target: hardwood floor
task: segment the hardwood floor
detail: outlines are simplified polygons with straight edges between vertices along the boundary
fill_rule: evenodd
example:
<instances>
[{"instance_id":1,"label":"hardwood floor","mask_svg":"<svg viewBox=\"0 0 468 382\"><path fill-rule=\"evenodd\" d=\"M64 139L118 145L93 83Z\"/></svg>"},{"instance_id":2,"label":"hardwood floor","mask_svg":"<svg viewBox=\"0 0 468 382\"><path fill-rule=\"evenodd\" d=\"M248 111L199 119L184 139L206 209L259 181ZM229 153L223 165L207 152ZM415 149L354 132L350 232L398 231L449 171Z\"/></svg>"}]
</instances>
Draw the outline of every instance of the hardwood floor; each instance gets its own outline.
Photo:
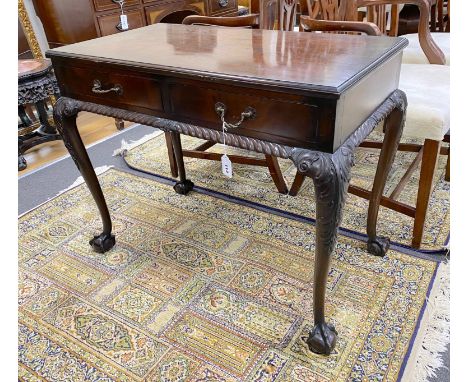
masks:
<instances>
[{"instance_id":1,"label":"hardwood floor","mask_svg":"<svg viewBox=\"0 0 468 382\"><path fill-rule=\"evenodd\" d=\"M114 119L112 118L86 112L80 112L77 119L77 123L83 142L87 146L117 133ZM34 147L27 151L24 156L27 162L27 168L22 171L18 171L19 176L23 175L60 158L69 154L60 139L56 141L48 142ZM133 124L130 122L125 122L125 129Z\"/></svg>"}]
</instances>

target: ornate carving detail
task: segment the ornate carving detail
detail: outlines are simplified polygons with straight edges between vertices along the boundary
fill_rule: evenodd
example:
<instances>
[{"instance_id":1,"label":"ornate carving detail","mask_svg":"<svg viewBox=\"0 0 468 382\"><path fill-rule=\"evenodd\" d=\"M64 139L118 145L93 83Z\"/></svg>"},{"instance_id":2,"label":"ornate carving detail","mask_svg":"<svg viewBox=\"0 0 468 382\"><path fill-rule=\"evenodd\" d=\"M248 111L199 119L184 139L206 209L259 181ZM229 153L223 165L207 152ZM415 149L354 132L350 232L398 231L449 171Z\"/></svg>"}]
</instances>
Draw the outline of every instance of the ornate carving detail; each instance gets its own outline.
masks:
<instances>
[{"instance_id":1,"label":"ornate carving detail","mask_svg":"<svg viewBox=\"0 0 468 382\"><path fill-rule=\"evenodd\" d=\"M378 124L383 120L396 108L405 112L407 103L405 94L397 89L362 125L358 127L333 154L297 148L291 149L291 158L300 172L304 173L313 178L316 198L316 217L317 221L316 230L316 243L315 254L316 258L314 300L314 317L315 325L309 334L307 343L311 351L321 354L329 354L335 345L336 335L334 328L325 322L324 306L327 276L330 258L335 247L337 236L337 229L341 221L343 207L345 203L350 179L350 170L354 163L354 151ZM377 253L379 249L384 249L383 244L381 248L375 248Z\"/></svg>"},{"instance_id":2,"label":"ornate carving detail","mask_svg":"<svg viewBox=\"0 0 468 382\"><path fill-rule=\"evenodd\" d=\"M92 246L93 250L99 253L104 253L111 249L115 244L116 240L115 239L115 235L111 234L103 233L101 234L93 237L88 243Z\"/></svg>"},{"instance_id":3,"label":"ornate carving detail","mask_svg":"<svg viewBox=\"0 0 468 382\"><path fill-rule=\"evenodd\" d=\"M220 143L223 142L222 132L185 123L178 122L143 114L91 103L73 100L63 97L59 99L66 99L73 102L79 110L86 111L116 118L158 128L164 131L172 131L191 136ZM289 147L269 142L265 142L257 139L226 133L226 144L232 146L262 153L288 159L292 149Z\"/></svg>"},{"instance_id":4,"label":"ornate carving detail","mask_svg":"<svg viewBox=\"0 0 468 382\"><path fill-rule=\"evenodd\" d=\"M58 132L62 138L65 146L69 152L76 165L78 169L80 169L80 165L76 159L76 154L70 141L66 129L66 118L76 118L76 116L81 109L79 107L81 102L65 97L60 97L57 101L54 106L54 119L56 128ZM76 129L76 124L74 124L74 125Z\"/></svg>"},{"instance_id":5,"label":"ornate carving detail","mask_svg":"<svg viewBox=\"0 0 468 382\"><path fill-rule=\"evenodd\" d=\"M18 82L18 105L22 105L30 103L35 103L39 101L43 100L49 97L54 94L58 94L59 90L56 79L51 72L49 75L38 78L34 80L29 78L26 82Z\"/></svg>"},{"instance_id":6,"label":"ornate carving detail","mask_svg":"<svg viewBox=\"0 0 468 382\"><path fill-rule=\"evenodd\" d=\"M314 326L310 333L308 338L306 341L311 351L317 354L321 354L330 355L331 351L332 351L336 344L336 340L337 332L333 325L324 323L322 323Z\"/></svg>"}]
</instances>

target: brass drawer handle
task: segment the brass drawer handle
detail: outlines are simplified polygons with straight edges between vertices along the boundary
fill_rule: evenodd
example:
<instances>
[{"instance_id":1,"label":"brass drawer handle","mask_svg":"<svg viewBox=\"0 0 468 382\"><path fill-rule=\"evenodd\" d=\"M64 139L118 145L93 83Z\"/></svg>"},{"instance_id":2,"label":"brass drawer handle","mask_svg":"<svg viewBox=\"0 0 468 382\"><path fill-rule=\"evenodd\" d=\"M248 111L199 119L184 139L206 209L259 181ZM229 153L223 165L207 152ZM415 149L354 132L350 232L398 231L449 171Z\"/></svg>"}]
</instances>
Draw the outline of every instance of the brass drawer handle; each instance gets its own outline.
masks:
<instances>
[{"instance_id":1,"label":"brass drawer handle","mask_svg":"<svg viewBox=\"0 0 468 382\"><path fill-rule=\"evenodd\" d=\"M109 89L102 89L102 86L100 81L98 80L94 80L92 91L93 93L98 94L104 94L114 92L119 95L123 94L123 89L121 85L117 84L113 87Z\"/></svg>"},{"instance_id":2,"label":"brass drawer handle","mask_svg":"<svg viewBox=\"0 0 468 382\"><path fill-rule=\"evenodd\" d=\"M215 110L218 115L219 115L224 126L229 129L230 128L236 128L240 126L245 119L254 119L256 115L256 110L253 108L249 106L241 113L241 117L239 121L236 123L229 123L225 121L224 117L227 110L227 108L223 103L219 102L218 101L215 105Z\"/></svg>"},{"instance_id":3,"label":"brass drawer handle","mask_svg":"<svg viewBox=\"0 0 468 382\"><path fill-rule=\"evenodd\" d=\"M223 8L227 6L228 4L228 0L218 0L218 2L219 6Z\"/></svg>"}]
</instances>

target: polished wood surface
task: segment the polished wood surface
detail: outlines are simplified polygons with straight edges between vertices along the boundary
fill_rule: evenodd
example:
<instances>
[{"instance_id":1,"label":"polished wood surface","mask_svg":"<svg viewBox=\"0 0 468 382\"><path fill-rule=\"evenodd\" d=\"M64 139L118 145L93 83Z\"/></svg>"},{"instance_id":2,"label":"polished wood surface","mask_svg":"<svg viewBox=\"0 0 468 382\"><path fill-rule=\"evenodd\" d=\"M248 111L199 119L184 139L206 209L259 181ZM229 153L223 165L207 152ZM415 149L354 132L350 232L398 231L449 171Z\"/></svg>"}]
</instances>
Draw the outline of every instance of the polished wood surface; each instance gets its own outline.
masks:
<instances>
[{"instance_id":1,"label":"polished wood surface","mask_svg":"<svg viewBox=\"0 0 468 382\"><path fill-rule=\"evenodd\" d=\"M98 37L95 26L94 19L94 12L89 0L34 0L33 2L36 12L42 23L50 47L55 47L87 40Z\"/></svg>"},{"instance_id":2,"label":"polished wood surface","mask_svg":"<svg viewBox=\"0 0 468 382\"><path fill-rule=\"evenodd\" d=\"M227 105L226 117L232 121L249 106L257 110L256 117L245 122L239 130L239 134L254 138L280 142L287 145L333 152L352 132L398 85L398 76L402 49L407 42L400 38L381 38L259 30L207 27L192 25L157 24L116 35L59 48L46 52L52 59L62 95L184 122L189 122L219 130L221 126L219 117L214 110L216 100ZM363 100L358 105L353 101L356 97ZM100 87L95 89L96 80Z\"/></svg>"},{"instance_id":3,"label":"polished wood surface","mask_svg":"<svg viewBox=\"0 0 468 382\"><path fill-rule=\"evenodd\" d=\"M175 75L191 74L196 77L208 72L213 77L221 77L228 81L273 85L283 85L284 87L340 93L405 46L405 39L386 37L376 39L371 37L309 34L263 30L252 30L221 28L203 28L192 25L157 24L126 32L117 36L110 36L54 49L48 53L50 57L81 57L98 61L128 65L157 70ZM193 47L203 46L211 43L211 49L201 52Z\"/></svg>"},{"instance_id":4,"label":"polished wood surface","mask_svg":"<svg viewBox=\"0 0 468 382\"><path fill-rule=\"evenodd\" d=\"M43 72L47 70L51 67L51 62L47 59L26 59L22 60L18 60L18 76L20 77L30 75Z\"/></svg>"},{"instance_id":5,"label":"polished wood surface","mask_svg":"<svg viewBox=\"0 0 468 382\"><path fill-rule=\"evenodd\" d=\"M97 37L124 32L120 27L120 6L112 0L33 0L35 10L43 25L48 42L51 48L93 39ZM125 0L123 6L124 12L128 18L129 30L160 22L181 23L184 18L189 15L228 16L234 16L238 14L237 0L230 0L223 2L216 0Z\"/></svg>"}]
</instances>

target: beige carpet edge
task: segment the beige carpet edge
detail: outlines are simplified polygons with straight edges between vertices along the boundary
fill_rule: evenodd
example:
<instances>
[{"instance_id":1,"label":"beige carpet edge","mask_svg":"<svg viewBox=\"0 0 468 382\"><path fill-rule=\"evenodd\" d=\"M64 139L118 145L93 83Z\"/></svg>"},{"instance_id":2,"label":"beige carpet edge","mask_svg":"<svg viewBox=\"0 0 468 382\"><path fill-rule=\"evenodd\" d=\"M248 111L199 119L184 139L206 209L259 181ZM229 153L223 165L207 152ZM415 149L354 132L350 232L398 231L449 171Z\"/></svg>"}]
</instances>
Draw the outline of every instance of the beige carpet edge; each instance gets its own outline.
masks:
<instances>
[{"instance_id":1,"label":"beige carpet edge","mask_svg":"<svg viewBox=\"0 0 468 382\"><path fill-rule=\"evenodd\" d=\"M450 264L442 262L439 267L436 274L432 290L428 298L426 298L427 304L423 317L421 321L419 330L414 342L412 351L409 357L401 382L426 382L432 377L436 376L436 370L444 366L442 355L447 349L450 339Z\"/></svg>"}]
</instances>

